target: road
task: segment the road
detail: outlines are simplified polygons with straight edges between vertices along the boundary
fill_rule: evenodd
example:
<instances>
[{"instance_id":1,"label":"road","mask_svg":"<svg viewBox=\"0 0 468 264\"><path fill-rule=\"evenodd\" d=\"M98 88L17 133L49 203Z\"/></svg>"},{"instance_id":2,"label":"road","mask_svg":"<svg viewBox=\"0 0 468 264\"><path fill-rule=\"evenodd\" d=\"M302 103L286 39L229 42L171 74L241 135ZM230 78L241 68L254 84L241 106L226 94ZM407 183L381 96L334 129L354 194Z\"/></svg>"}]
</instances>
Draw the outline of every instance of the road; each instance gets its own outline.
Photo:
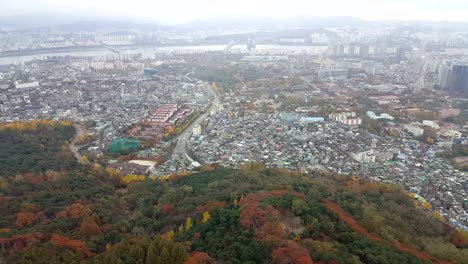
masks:
<instances>
[{"instance_id":1,"label":"road","mask_svg":"<svg viewBox=\"0 0 468 264\"><path fill-rule=\"evenodd\" d=\"M181 160L183 161L187 160L191 163L195 161L194 159L187 154L186 149L187 143L192 133L193 127L203 122L209 115L212 110L214 110L220 101L219 97L209 84L205 87L207 87L208 91L214 98L210 108L206 112L200 116L185 129L179 136L177 140L177 144L174 150L173 154L173 158L177 160L183 159Z\"/></svg>"},{"instance_id":2,"label":"road","mask_svg":"<svg viewBox=\"0 0 468 264\"><path fill-rule=\"evenodd\" d=\"M75 144L78 138L82 136L85 132L83 128L79 125L76 125L75 123L76 134L74 139L70 145L69 143L69 148L79 163L84 164L84 162L82 156L79 152L79 148L83 146L78 146Z\"/></svg>"}]
</instances>

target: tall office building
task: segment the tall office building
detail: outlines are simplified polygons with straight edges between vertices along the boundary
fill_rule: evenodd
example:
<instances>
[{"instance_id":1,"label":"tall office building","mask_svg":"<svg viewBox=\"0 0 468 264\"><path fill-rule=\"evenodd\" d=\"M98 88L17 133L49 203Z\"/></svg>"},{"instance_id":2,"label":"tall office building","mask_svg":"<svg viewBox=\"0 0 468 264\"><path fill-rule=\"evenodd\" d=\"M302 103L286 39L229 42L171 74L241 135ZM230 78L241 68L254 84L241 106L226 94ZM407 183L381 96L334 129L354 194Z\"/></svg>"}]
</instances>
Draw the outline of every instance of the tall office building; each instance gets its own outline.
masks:
<instances>
[{"instance_id":1,"label":"tall office building","mask_svg":"<svg viewBox=\"0 0 468 264\"><path fill-rule=\"evenodd\" d=\"M405 52L403 48L404 47L397 47L396 51L395 60L396 63L400 63L404 58L405 54Z\"/></svg>"},{"instance_id":2,"label":"tall office building","mask_svg":"<svg viewBox=\"0 0 468 264\"><path fill-rule=\"evenodd\" d=\"M443 89L463 93L468 93L468 62L451 62L441 66L441 69L439 71L440 76L439 83Z\"/></svg>"},{"instance_id":3,"label":"tall office building","mask_svg":"<svg viewBox=\"0 0 468 264\"><path fill-rule=\"evenodd\" d=\"M370 48L369 45L362 44L364 45L360 45L359 50L359 56L363 58L365 58L369 57L369 52Z\"/></svg>"},{"instance_id":4,"label":"tall office building","mask_svg":"<svg viewBox=\"0 0 468 264\"><path fill-rule=\"evenodd\" d=\"M463 63L465 64L455 64L453 65L450 73L449 84L449 89L455 91L464 93L468 93L468 63Z\"/></svg>"}]
</instances>

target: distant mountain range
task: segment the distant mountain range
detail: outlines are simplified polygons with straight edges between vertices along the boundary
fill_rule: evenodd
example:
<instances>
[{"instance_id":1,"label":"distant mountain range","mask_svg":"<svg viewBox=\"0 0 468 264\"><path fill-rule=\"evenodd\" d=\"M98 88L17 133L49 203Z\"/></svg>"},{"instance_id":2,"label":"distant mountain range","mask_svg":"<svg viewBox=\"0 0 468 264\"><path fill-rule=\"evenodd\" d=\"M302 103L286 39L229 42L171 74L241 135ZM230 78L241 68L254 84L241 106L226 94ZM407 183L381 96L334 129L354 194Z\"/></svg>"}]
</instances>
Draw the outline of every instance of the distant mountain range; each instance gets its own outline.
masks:
<instances>
[{"instance_id":1,"label":"distant mountain range","mask_svg":"<svg viewBox=\"0 0 468 264\"><path fill-rule=\"evenodd\" d=\"M448 22L450 23L431 21L367 21L352 17L309 17L305 16L286 19L276 19L269 17L221 17L195 21L183 24L166 24L155 19L150 21L139 18L123 17L116 19L97 17L67 16L52 14L33 14L29 15L13 16L0 17L0 32L5 31L41 29L53 29L73 32L80 31L143 31L172 30L180 33L201 30L209 32L213 35L218 35L251 32L260 32L260 34L267 34L271 32L311 30L318 30L328 27L357 26L373 26L393 24L398 24L403 27L409 27L416 30L429 31L442 26L448 29L455 30L461 30L467 26L467 22Z\"/></svg>"},{"instance_id":2,"label":"distant mountain range","mask_svg":"<svg viewBox=\"0 0 468 264\"><path fill-rule=\"evenodd\" d=\"M287 29L310 28L318 28L336 26L350 26L364 24L360 19L351 17L299 17L288 19L276 19L265 17L231 18L216 18L196 21L184 24L165 25L162 23L143 21L136 19L124 18L120 20L91 17L67 16L60 16L48 14L33 14L28 15L0 17L0 29L5 30L20 30L36 28L50 28L50 27L67 31L79 31L110 30L114 29L123 30L134 30L151 31L159 29L192 30L232 30L236 29L241 30L268 30Z\"/></svg>"}]
</instances>

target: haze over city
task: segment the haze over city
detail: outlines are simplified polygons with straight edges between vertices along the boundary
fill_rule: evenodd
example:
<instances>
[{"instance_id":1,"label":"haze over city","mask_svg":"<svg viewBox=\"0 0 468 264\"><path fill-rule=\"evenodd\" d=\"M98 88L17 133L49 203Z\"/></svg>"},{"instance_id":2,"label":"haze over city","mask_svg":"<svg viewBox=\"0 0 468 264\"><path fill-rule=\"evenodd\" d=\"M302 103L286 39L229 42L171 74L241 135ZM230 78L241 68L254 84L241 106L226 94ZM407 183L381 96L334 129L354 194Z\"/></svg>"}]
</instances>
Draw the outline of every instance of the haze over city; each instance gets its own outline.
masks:
<instances>
[{"instance_id":1,"label":"haze over city","mask_svg":"<svg viewBox=\"0 0 468 264\"><path fill-rule=\"evenodd\" d=\"M282 19L300 16L317 16L321 17L334 16L350 16L360 18L364 20L394 20L465 21L468 10L468 2L461 0L414 0L410 1L398 0L366 0L344 1L340 0L318 1L296 0L287 1L277 0L244 0L232 1L200 0L196 1L190 0L157 1L139 0L132 1L118 0L83 0L79 1L69 0L1 0L0 16L11 16L35 14L45 14L53 16L69 15L83 17L94 17L118 19L122 18L149 21L157 21L167 23L183 23L214 18L237 17L266 17Z\"/></svg>"},{"instance_id":2,"label":"haze over city","mask_svg":"<svg viewBox=\"0 0 468 264\"><path fill-rule=\"evenodd\" d=\"M319 1L293 0L174 0L168 1L130 0L0 0L0 264L364 264L466 264L468 259L468 20L467 0Z\"/></svg>"}]
</instances>

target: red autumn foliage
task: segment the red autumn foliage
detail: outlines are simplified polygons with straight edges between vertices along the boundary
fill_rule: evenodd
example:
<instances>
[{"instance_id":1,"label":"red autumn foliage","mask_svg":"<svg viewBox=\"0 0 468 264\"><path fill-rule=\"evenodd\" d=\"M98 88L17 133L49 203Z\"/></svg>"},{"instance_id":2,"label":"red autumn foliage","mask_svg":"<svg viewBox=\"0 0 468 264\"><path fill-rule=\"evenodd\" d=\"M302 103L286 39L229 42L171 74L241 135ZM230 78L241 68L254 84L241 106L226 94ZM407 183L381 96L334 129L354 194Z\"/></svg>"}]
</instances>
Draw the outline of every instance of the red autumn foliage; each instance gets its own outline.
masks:
<instances>
[{"instance_id":1,"label":"red autumn foliage","mask_svg":"<svg viewBox=\"0 0 468 264\"><path fill-rule=\"evenodd\" d=\"M222 208L226 207L226 202L222 201L210 201L205 204L197 207L196 210L196 211L201 212L207 212L205 211L211 212L216 209L218 208Z\"/></svg>"},{"instance_id":2,"label":"red autumn foliage","mask_svg":"<svg viewBox=\"0 0 468 264\"><path fill-rule=\"evenodd\" d=\"M207 253L203 252L193 252L191 256L186 260L185 264L210 264L214 263L214 261Z\"/></svg>"},{"instance_id":3,"label":"red autumn foliage","mask_svg":"<svg viewBox=\"0 0 468 264\"><path fill-rule=\"evenodd\" d=\"M20 228L22 227L29 226L33 225L34 224L38 221L38 219L34 213L26 212L20 212L16 214L16 220L15 225Z\"/></svg>"},{"instance_id":4,"label":"red autumn foliage","mask_svg":"<svg viewBox=\"0 0 468 264\"><path fill-rule=\"evenodd\" d=\"M280 222L278 218L270 218L270 216L268 216L269 220L259 228L255 231L255 235L256 239L266 242L268 242L271 244L276 244L280 243L283 239L287 238L288 233ZM273 209L271 213L278 213L277 209Z\"/></svg>"},{"instance_id":5,"label":"red autumn foliage","mask_svg":"<svg viewBox=\"0 0 468 264\"><path fill-rule=\"evenodd\" d=\"M73 240L63 236L55 234L54 233L51 237L49 242L57 246L69 248L82 254L83 257L90 257L95 255L86 245L84 241L78 240Z\"/></svg>"},{"instance_id":6,"label":"red autumn foliage","mask_svg":"<svg viewBox=\"0 0 468 264\"><path fill-rule=\"evenodd\" d=\"M299 245L293 241L288 241L287 246L276 249L271 253L272 259L272 264L313 264L313 261L308 252L305 248Z\"/></svg>"},{"instance_id":7,"label":"red autumn foliage","mask_svg":"<svg viewBox=\"0 0 468 264\"><path fill-rule=\"evenodd\" d=\"M248 203L241 211L241 213L240 218L241 218L240 222L243 226L248 227L257 228L261 226L266 222L266 218L269 213L269 209L270 210L274 209L270 206L268 206L264 209L258 206L260 205L256 203Z\"/></svg>"},{"instance_id":8,"label":"red autumn foliage","mask_svg":"<svg viewBox=\"0 0 468 264\"><path fill-rule=\"evenodd\" d=\"M275 191L246 195L241 201L242 208L240 218L240 222L243 226L255 229L255 235L257 239L265 242L269 242L273 244L277 244L287 237L288 233L281 221L282 215L279 210L276 209L271 206L267 206L264 208L260 207L260 203L262 200L272 196L282 196L292 194L302 198L305 196L300 193L292 192L285 190L278 190Z\"/></svg>"},{"instance_id":9,"label":"red autumn foliage","mask_svg":"<svg viewBox=\"0 0 468 264\"><path fill-rule=\"evenodd\" d=\"M174 208L174 205L172 204L168 204L164 206L163 207L163 212L166 214L168 214L172 212Z\"/></svg>"}]
</instances>

